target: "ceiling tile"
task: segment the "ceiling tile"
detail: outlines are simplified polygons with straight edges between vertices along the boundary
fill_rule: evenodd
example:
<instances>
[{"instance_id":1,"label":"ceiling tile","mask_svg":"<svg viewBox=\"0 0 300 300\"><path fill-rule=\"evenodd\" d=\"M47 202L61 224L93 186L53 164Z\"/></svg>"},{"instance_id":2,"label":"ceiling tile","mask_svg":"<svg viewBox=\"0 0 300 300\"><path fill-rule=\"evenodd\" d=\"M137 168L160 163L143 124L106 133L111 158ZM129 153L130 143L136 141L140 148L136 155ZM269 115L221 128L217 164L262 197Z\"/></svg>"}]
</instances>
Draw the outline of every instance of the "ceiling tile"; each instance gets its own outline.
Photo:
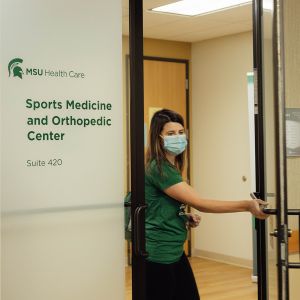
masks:
<instances>
[{"instance_id":1,"label":"ceiling tile","mask_svg":"<svg viewBox=\"0 0 300 300\"><path fill-rule=\"evenodd\" d=\"M148 9L177 1L172 0L143 0L144 8L144 36L151 38L171 40L193 42L241 32L252 30L252 5L246 5L217 12L217 13L203 15L191 17L168 14L151 12ZM129 28L128 4L128 0L123 0L123 19L122 26L124 35L128 35Z\"/></svg>"}]
</instances>

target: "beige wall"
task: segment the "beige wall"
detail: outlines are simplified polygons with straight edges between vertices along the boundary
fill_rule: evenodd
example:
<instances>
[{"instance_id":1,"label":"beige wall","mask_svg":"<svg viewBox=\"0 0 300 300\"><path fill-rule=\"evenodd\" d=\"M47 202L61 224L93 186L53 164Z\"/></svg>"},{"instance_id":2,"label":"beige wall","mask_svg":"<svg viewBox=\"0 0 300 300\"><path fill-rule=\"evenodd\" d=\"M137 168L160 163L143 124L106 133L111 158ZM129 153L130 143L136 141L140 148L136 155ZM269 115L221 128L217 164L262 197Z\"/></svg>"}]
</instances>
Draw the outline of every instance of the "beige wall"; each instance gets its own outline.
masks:
<instances>
[{"instance_id":1,"label":"beige wall","mask_svg":"<svg viewBox=\"0 0 300 300\"><path fill-rule=\"evenodd\" d=\"M191 59L191 43L169 41L144 38L144 56L153 56L169 58L186 59ZM124 55L129 54L129 40L127 36L123 36L123 51Z\"/></svg>"},{"instance_id":2,"label":"beige wall","mask_svg":"<svg viewBox=\"0 0 300 300\"><path fill-rule=\"evenodd\" d=\"M192 144L193 160L192 184L203 198L228 199L249 199L250 185L250 165L247 90L247 82L246 73L252 70L252 33L248 32L192 44L192 69L193 87L192 94L193 102L191 107L192 117ZM252 227L250 214L246 213L221 215L203 214L202 224L195 232L194 254L201 254L214 253L225 259L239 258L240 263L251 265L252 253ZM245 176L249 179L244 183L241 176Z\"/></svg>"},{"instance_id":3,"label":"beige wall","mask_svg":"<svg viewBox=\"0 0 300 300\"><path fill-rule=\"evenodd\" d=\"M285 4L285 33L285 65L286 87L286 107L291 108L300 108L300 88L299 84L300 72L300 34L299 36L300 24L299 16L300 10L300 0L288 0ZM289 208L300 208L300 157L289 157L287 163L288 182L288 186Z\"/></svg>"},{"instance_id":4,"label":"beige wall","mask_svg":"<svg viewBox=\"0 0 300 300\"><path fill-rule=\"evenodd\" d=\"M300 88L299 84L300 72L300 37L299 33L300 29L300 21L299 17L300 11L300 0L285 0L284 20L285 30L284 32L285 36L285 61L286 83L286 106L290 108L300 108ZM296 157L292 158L288 158L287 165L288 187L288 200L289 208L300 208L300 157ZM296 269L290 269L290 299L300 299L300 288L299 284L300 280L300 270ZM299 230L296 219L295 217L289 217L289 227L295 229ZM299 255L289 256L290 261L294 261L299 262Z\"/></svg>"}]
</instances>

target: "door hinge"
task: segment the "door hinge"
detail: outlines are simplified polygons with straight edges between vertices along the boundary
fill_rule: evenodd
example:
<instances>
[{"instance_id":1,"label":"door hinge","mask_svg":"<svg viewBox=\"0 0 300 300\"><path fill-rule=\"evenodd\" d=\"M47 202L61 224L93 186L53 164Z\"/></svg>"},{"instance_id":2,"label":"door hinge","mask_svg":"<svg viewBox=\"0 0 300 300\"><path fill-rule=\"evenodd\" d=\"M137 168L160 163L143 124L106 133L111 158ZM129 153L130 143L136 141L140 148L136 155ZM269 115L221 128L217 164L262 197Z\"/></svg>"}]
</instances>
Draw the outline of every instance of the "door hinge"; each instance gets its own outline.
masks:
<instances>
[{"instance_id":1,"label":"door hinge","mask_svg":"<svg viewBox=\"0 0 300 300\"><path fill-rule=\"evenodd\" d=\"M254 69L253 74L254 91L254 114L257 115L258 113L258 82L257 69Z\"/></svg>"},{"instance_id":2,"label":"door hinge","mask_svg":"<svg viewBox=\"0 0 300 300\"><path fill-rule=\"evenodd\" d=\"M186 90L190 89L189 88L189 80L187 78L185 84L186 82Z\"/></svg>"},{"instance_id":3,"label":"door hinge","mask_svg":"<svg viewBox=\"0 0 300 300\"><path fill-rule=\"evenodd\" d=\"M284 266L288 266L288 238L291 237L292 233L292 232L289 228L288 230L287 224L282 224L277 232L277 236L279 240L280 248L280 255L281 265Z\"/></svg>"}]
</instances>

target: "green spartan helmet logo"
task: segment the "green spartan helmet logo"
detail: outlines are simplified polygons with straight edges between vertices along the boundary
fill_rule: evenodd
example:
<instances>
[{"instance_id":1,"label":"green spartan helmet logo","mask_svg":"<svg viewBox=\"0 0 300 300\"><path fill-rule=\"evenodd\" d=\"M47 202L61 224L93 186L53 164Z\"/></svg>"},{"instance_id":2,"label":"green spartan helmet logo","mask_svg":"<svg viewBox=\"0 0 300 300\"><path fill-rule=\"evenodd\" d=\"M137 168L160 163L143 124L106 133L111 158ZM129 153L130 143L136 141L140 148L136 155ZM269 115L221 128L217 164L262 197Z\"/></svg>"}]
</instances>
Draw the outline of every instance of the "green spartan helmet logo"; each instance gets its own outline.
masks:
<instances>
[{"instance_id":1,"label":"green spartan helmet logo","mask_svg":"<svg viewBox=\"0 0 300 300\"><path fill-rule=\"evenodd\" d=\"M9 77L13 74L13 77L18 77L22 79L23 71L19 64L23 62L23 59L19 58L15 58L10 61L8 65Z\"/></svg>"}]
</instances>

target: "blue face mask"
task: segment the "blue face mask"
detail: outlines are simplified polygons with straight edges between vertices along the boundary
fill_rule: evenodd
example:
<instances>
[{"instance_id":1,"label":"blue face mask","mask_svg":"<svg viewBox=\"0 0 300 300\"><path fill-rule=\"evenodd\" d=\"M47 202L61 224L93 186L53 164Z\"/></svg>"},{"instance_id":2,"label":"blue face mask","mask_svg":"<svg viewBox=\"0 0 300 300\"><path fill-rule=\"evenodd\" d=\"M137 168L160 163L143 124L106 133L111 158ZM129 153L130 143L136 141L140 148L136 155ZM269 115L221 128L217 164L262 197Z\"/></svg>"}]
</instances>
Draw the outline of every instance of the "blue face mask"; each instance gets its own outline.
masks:
<instances>
[{"instance_id":1,"label":"blue face mask","mask_svg":"<svg viewBox=\"0 0 300 300\"><path fill-rule=\"evenodd\" d=\"M187 143L186 135L184 134L179 134L181 135L163 136L164 144L164 149L171 153L171 154L178 155L180 154L186 149Z\"/></svg>"}]
</instances>

